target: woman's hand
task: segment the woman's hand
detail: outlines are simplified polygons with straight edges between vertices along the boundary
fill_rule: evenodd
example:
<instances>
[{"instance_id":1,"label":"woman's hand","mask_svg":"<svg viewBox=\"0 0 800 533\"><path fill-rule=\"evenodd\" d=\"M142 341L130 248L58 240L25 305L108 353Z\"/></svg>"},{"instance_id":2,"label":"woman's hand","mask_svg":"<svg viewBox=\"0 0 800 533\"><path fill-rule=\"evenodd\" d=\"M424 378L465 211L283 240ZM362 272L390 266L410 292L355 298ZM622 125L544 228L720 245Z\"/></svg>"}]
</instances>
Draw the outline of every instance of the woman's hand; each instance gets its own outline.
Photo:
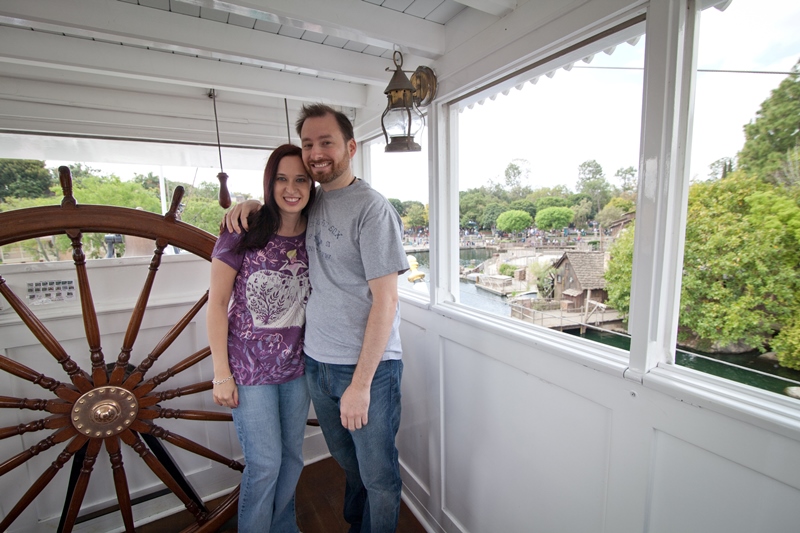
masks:
<instances>
[{"instance_id":1,"label":"woman's hand","mask_svg":"<svg viewBox=\"0 0 800 533\"><path fill-rule=\"evenodd\" d=\"M250 214L259 210L262 204L259 201L250 199L234 205L225 215L224 220L224 224L227 230L232 233L234 232L238 234L242 232L242 229L249 230L248 223L248 218Z\"/></svg>"},{"instance_id":2,"label":"woman's hand","mask_svg":"<svg viewBox=\"0 0 800 533\"><path fill-rule=\"evenodd\" d=\"M226 382L213 386L213 399L216 404L225 407L234 408L238 407L238 389L235 381L232 379Z\"/></svg>"}]
</instances>

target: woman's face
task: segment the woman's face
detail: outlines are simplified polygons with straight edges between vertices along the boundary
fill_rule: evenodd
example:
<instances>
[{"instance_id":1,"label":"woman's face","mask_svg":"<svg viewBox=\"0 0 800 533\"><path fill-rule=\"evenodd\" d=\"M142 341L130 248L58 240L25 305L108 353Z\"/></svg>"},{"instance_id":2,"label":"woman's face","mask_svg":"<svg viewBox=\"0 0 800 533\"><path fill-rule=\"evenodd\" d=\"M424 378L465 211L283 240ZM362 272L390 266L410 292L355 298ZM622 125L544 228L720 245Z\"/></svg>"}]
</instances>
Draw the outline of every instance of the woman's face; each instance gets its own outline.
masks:
<instances>
[{"instance_id":1,"label":"woman's face","mask_svg":"<svg viewBox=\"0 0 800 533\"><path fill-rule=\"evenodd\" d=\"M273 187L273 196L282 214L300 213L309 201L311 188L314 184L307 174L300 156L287 156L280 159Z\"/></svg>"}]
</instances>

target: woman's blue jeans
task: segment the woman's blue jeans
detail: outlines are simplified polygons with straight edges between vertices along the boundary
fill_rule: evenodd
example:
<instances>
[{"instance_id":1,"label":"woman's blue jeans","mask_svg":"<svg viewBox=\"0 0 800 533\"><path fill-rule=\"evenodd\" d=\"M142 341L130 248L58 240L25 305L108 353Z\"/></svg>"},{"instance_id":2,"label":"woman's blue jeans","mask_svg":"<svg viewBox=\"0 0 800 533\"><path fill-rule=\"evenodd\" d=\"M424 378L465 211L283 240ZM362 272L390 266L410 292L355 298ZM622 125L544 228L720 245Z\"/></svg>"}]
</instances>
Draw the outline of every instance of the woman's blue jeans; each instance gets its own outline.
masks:
<instances>
[{"instance_id":1,"label":"woman's blue jeans","mask_svg":"<svg viewBox=\"0 0 800 533\"><path fill-rule=\"evenodd\" d=\"M302 447L309 408L309 396L305 378L301 376L287 383L276 385L238 386L239 406L232 411L237 434L244 454L245 466L241 481L238 512L238 532L243 533L298 533L295 511L295 489L303 467Z\"/></svg>"},{"instance_id":2,"label":"woman's blue jeans","mask_svg":"<svg viewBox=\"0 0 800 533\"><path fill-rule=\"evenodd\" d=\"M401 397L400 386L403 364L400 360L381 361L377 369L372 382L367 424L360 429L350 431L341 425L339 401L345 390L351 383L355 365L340 365L320 363L306 355L306 374L309 390L324 437L330 452L346 473L344 518L351 526L350 533L394 533L398 524L402 484L395 438L399 428L401 409Z\"/></svg>"}]
</instances>

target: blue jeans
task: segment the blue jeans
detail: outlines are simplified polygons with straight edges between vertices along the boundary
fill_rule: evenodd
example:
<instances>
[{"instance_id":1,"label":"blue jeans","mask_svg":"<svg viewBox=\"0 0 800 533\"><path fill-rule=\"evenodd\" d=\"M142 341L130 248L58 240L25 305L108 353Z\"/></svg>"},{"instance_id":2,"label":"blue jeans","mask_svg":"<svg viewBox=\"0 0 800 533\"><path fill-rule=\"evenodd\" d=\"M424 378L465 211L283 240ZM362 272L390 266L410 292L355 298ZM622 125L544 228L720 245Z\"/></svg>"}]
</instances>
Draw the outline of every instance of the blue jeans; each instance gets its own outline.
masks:
<instances>
[{"instance_id":1,"label":"blue jeans","mask_svg":"<svg viewBox=\"0 0 800 533\"><path fill-rule=\"evenodd\" d=\"M340 365L320 363L306 355L306 376L313 405L330 452L345 472L346 477L344 518L350 525L350 533L394 533L398 523L402 484L395 438L399 428L401 409L401 397L400 386L403 364L400 360L381 361L377 369L372 382L367 424L360 429L350 431L341 425L339 401L345 390L351 383L355 365Z\"/></svg>"},{"instance_id":2,"label":"blue jeans","mask_svg":"<svg viewBox=\"0 0 800 533\"><path fill-rule=\"evenodd\" d=\"M276 385L238 386L239 406L231 410L238 437L244 454L245 466L241 481L238 512L238 532L243 533L298 533L295 512L295 490L303 465L302 448L310 401L305 378L301 376L287 383Z\"/></svg>"}]
</instances>

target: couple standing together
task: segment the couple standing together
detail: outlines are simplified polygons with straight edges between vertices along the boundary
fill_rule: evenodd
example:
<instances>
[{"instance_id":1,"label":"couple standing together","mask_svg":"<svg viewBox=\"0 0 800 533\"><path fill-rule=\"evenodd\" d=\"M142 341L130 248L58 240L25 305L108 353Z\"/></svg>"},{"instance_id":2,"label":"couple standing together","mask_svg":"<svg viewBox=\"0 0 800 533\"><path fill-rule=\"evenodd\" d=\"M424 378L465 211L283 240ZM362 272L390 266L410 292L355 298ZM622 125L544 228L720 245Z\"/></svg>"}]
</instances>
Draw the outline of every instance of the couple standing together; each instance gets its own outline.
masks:
<instances>
[{"instance_id":1,"label":"couple standing together","mask_svg":"<svg viewBox=\"0 0 800 533\"><path fill-rule=\"evenodd\" d=\"M400 423L400 383L402 372L397 276L409 268L402 244L402 223L396 211L384 197L353 175L350 162L357 148L350 119L326 105L304 105L296 124L302 147L282 145L271 154L264 172L264 205L249 200L232 209L213 251L207 322L214 369L213 396L216 404L230 407L246 464L240 487L238 530L242 532L298 533L294 502L296 485L303 467L302 446L310 399L330 452L346 473L344 516L352 532L386 533L396 530L400 508L401 480L395 439Z\"/></svg>"}]
</instances>

